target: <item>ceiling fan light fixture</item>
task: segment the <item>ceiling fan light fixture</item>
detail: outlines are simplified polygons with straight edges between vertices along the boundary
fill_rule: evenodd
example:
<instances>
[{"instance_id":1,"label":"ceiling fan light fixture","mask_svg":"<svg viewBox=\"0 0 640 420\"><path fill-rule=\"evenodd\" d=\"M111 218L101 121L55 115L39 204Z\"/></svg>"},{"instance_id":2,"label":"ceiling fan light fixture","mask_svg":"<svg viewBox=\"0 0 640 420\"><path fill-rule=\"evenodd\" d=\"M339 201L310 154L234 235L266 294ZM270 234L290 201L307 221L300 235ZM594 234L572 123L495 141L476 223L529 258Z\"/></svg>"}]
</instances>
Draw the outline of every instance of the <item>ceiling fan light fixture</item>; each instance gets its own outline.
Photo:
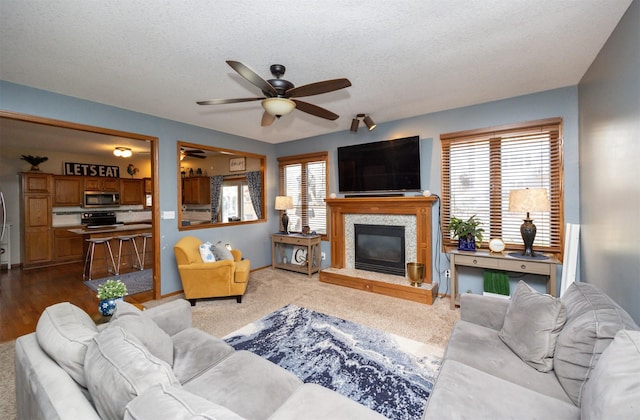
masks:
<instances>
[{"instance_id":1,"label":"ceiling fan light fixture","mask_svg":"<svg viewBox=\"0 0 640 420\"><path fill-rule=\"evenodd\" d=\"M132 156L132 152L130 148L122 147L116 147L113 152L113 153L116 157L120 157L127 158Z\"/></svg>"},{"instance_id":2,"label":"ceiling fan light fixture","mask_svg":"<svg viewBox=\"0 0 640 420\"><path fill-rule=\"evenodd\" d=\"M364 120L363 120L367 127L369 131L371 131L376 128L377 124L372 120L370 116L369 117L368 115L364 117Z\"/></svg>"},{"instance_id":3,"label":"ceiling fan light fixture","mask_svg":"<svg viewBox=\"0 0 640 420\"><path fill-rule=\"evenodd\" d=\"M267 98L262 101L262 105L266 112L272 115L277 117L289 114L294 110L296 106L295 102L289 99L285 98L277 97L272 98Z\"/></svg>"}]
</instances>

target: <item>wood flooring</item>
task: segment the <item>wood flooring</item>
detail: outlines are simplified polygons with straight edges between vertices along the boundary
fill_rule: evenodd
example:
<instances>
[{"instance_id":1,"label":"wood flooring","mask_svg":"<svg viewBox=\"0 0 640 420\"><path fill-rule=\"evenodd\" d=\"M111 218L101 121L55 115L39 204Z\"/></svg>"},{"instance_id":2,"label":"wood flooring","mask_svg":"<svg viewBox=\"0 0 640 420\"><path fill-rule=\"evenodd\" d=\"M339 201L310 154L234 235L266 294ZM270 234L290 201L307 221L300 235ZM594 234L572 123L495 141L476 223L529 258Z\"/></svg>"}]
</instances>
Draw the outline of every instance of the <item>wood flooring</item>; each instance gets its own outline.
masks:
<instances>
[{"instance_id":1,"label":"wood flooring","mask_svg":"<svg viewBox=\"0 0 640 420\"><path fill-rule=\"evenodd\" d=\"M22 335L35 331L38 319L45 308L53 304L67 301L81 308L92 316L98 314L98 301L94 292L82 283L83 263L74 263L44 268L25 270L15 267L10 270L0 270L0 342L12 340ZM127 296L125 300L134 303L142 303L154 298L152 292L146 292L136 295Z\"/></svg>"}]
</instances>

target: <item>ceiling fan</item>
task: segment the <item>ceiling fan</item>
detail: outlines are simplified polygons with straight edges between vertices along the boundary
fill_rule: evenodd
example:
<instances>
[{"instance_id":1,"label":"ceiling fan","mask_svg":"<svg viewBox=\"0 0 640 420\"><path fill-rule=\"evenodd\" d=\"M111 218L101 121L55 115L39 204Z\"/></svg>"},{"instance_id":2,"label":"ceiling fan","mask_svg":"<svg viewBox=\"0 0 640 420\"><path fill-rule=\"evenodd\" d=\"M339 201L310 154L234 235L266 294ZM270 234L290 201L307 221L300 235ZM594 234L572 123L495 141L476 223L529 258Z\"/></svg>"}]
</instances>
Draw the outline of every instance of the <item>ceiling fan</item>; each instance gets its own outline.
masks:
<instances>
[{"instance_id":1,"label":"ceiling fan","mask_svg":"<svg viewBox=\"0 0 640 420\"><path fill-rule=\"evenodd\" d=\"M188 157L198 158L199 159L203 159L207 157L203 154L206 153L202 150L196 149L189 149L181 148L180 151L180 160L182 160Z\"/></svg>"},{"instance_id":2,"label":"ceiling fan","mask_svg":"<svg viewBox=\"0 0 640 420\"><path fill-rule=\"evenodd\" d=\"M286 69L284 65L276 64L269 66L274 79L265 80L247 66L237 61L227 60L226 63L235 70L238 74L251 83L261 89L264 96L260 97L227 99L215 99L195 102L199 105L213 105L255 101L261 100L265 110L262 117L261 126L270 126L275 119L290 113L296 108L301 111L318 117L330 120L336 120L340 116L324 108L294 98L317 95L334 91L351 86L351 82L345 78L334 79L317 82L296 87L289 81L281 78L285 73Z\"/></svg>"}]
</instances>

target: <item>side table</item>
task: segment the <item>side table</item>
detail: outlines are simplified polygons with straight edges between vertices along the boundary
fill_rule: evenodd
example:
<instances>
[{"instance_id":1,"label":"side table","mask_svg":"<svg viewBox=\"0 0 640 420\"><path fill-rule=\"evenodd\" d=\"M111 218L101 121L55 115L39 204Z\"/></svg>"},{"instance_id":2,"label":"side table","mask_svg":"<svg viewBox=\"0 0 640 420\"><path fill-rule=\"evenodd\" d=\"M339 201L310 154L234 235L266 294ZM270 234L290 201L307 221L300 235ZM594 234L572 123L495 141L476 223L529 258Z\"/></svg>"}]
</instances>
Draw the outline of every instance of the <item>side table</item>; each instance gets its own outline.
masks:
<instances>
[{"instance_id":1,"label":"side table","mask_svg":"<svg viewBox=\"0 0 640 420\"><path fill-rule=\"evenodd\" d=\"M321 235L286 234L280 233L274 233L272 236L272 267L303 273L305 273L309 276L319 271L320 267L321 255L320 247ZM306 247L306 260L301 264L297 264L293 261L285 261L285 250L286 246L301 247ZM295 258L292 254L292 260Z\"/></svg>"},{"instance_id":2,"label":"side table","mask_svg":"<svg viewBox=\"0 0 640 420\"><path fill-rule=\"evenodd\" d=\"M451 295L450 306L453 310L457 304L459 307L458 279L457 266L463 266L483 268L514 272L542 275L547 276L546 291L553 296L556 297L556 265L561 263L555 257L549 256L549 258L544 260L539 260L513 257L497 253L491 253L484 251L469 252L454 250L449 251L450 256L451 282Z\"/></svg>"}]
</instances>

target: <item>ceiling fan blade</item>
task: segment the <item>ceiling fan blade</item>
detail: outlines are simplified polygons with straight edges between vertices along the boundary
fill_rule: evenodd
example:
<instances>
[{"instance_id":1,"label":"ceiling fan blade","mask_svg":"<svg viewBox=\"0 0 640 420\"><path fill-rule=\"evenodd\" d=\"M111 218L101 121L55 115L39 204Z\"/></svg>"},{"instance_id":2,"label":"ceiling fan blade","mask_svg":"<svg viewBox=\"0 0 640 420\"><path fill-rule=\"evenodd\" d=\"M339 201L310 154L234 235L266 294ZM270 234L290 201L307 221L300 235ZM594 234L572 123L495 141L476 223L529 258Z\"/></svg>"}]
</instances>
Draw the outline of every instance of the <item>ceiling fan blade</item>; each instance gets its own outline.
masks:
<instances>
[{"instance_id":1,"label":"ceiling fan blade","mask_svg":"<svg viewBox=\"0 0 640 420\"><path fill-rule=\"evenodd\" d=\"M261 125L263 127L269 126L274 122L276 117L270 114L265 111L262 116Z\"/></svg>"},{"instance_id":2,"label":"ceiling fan blade","mask_svg":"<svg viewBox=\"0 0 640 420\"><path fill-rule=\"evenodd\" d=\"M288 98L293 97L299 97L316 95L330 92L351 86L351 82L345 78L338 79L335 79L323 81L295 87L286 91L285 96Z\"/></svg>"},{"instance_id":3,"label":"ceiling fan blade","mask_svg":"<svg viewBox=\"0 0 640 420\"><path fill-rule=\"evenodd\" d=\"M305 102L299 100L293 99L296 104L297 109L304 112L318 117L330 120L335 120L339 118L338 115L324 108Z\"/></svg>"},{"instance_id":4,"label":"ceiling fan blade","mask_svg":"<svg viewBox=\"0 0 640 420\"><path fill-rule=\"evenodd\" d=\"M216 99L201 101L199 101L195 102L199 105L210 105L227 104L232 103L245 102L261 100L265 99L265 97L256 97L254 98L246 98L224 99Z\"/></svg>"},{"instance_id":5,"label":"ceiling fan blade","mask_svg":"<svg viewBox=\"0 0 640 420\"><path fill-rule=\"evenodd\" d=\"M262 90L262 91L272 93L274 97L278 94L274 87L268 82L248 67L245 65L237 61L227 60L226 63L230 66L239 74L244 78Z\"/></svg>"}]
</instances>

